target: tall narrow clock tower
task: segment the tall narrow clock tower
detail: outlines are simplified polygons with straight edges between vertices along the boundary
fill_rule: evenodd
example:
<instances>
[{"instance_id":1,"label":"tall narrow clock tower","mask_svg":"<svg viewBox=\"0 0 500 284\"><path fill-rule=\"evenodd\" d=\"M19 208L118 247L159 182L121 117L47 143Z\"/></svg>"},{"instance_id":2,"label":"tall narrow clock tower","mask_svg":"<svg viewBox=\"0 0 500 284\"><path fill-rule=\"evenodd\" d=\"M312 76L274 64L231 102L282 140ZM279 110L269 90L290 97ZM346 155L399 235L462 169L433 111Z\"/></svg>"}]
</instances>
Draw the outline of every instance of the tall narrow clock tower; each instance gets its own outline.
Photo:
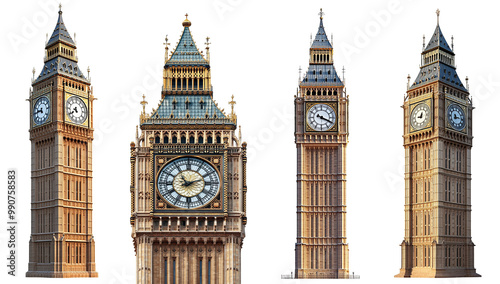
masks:
<instances>
[{"instance_id":1,"label":"tall narrow clock tower","mask_svg":"<svg viewBox=\"0 0 500 284\"><path fill-rule=\"evenodd\" d=\"M142 101L143 109L140 118L140 133L137 129L136 141L131 143L131 214L132 236L136 253L137 283L146 284L154 283L177 284L185 283L222 284L241 283L241 249L245 235L246 215L246 143L241 143L241 137L236 133L237 119L233 109L235 102L231 101L231 114L225 114L214 101L210 67L209 42L207 38L205 55L199 51L192 37L190 29L191 24L186 15L182 36L172 53L168 54L169 44L167 38L163 76L163 88L158 106L148 115L145 110L146 100Z\"/></svg>"},{"instance_id":2,"label":"tall narrow clock tower","mask_svg":"<svg viewBox=\"0 0 500 284\"><path fill-rule=\"evenodd\" d=\"M468 87L463 85L456 71L453 43L449 46L439 26L439 10L437 10L438 22L433 35L421 55L420 71L414 83L408 88L403 107L404 111L405 185L405 236L401 246L401 271L396 277L478 277L474 267L474 244L471 239L471 162L472 132L472 102L469 95Z\"/></svg>"},{"instance_id":3,"label":"tall narrow clock tower","mask_svg":"<svg viewBox=\"0 0 500 284\"><path fill-rule=\"evenodd\" d=\"M65 27L60 9L58 20L54 31L45 46L45 64L37 79L33 81L29 99L30 106L31 174L31 208L32 220L27 277L98 277L95 270L94 241L92 230L92 179L93 97L90 82L83 74L77 63L76 45Z\"/></svg>"},{"instance_id":4,"label":"tall narrow clock tower","mask_svg":"<svg viewBox=\"0 0 500 284\"><path fill-rule=\"evenodd\" d=\"M348 141L348 97L345 91L345 87L338 75L333 64L333 48L325 32L323 25L323 12L321 11L318 31L310 48L308 70L300 84L298 94L295 98L295 141L297 149L297 242L295 248L295 278L347 278L349 273L348 256L348 246L346 236L346 148Z\"/></svg>"}]
</instances>

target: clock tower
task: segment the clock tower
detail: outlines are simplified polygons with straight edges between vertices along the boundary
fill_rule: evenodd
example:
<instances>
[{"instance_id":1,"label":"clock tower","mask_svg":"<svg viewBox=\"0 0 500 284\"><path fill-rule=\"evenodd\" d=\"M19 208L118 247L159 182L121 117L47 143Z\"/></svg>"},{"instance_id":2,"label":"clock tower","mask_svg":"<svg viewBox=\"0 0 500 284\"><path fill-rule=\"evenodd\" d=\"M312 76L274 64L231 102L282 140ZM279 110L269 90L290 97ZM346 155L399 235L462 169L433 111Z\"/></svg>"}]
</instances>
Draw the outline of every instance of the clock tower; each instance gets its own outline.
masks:
<instances>
[{"instance_id":1,"label":"clock tower","mask_svg":"<svg viewBox=\"0 0 500 284\"><path fill-rule=\"evenodd\" d=\"M405 235L401 247L401 271L396 277L478 277L474 267L474 244L471 239L471 162L472 132L472 103L467 86L463 85L456 71L453 43L449 46L439 26L439 10L437 10L438 23L429 43L425 47L425 38L421 58L420 71L414 83L408 87L403 106L404 112L405 185Z\"/></svg>"},{"instance_id":2,"label":"clock tower","mask_svg":"<svg viewBox=\"0 0 500 284\"><path fill-rule=\"evenodd\" d=\"M210 69L209 38L207 38L205 55L199 51L192 37L190 29L191 23L185 15L183 34L172 53L168 55L169 43L166 37L163 76L163 87L159 104L149 115L145 110L146 101L142 100L143 108L140 118L140 130L136 134L136 141L131 143L131 214L132 236L136 253L137 283L145 284L156 283L197 283L210 284L241 283L241 249L245 235L246 215L246 143L241 143L241 136L236 134L237 120L234 110L234 100L230 101L232 113L226 114L214 101Z\"/></svg>"},{"instance_id":3,"label":"clock tower","mask_svg":"<svg viewBox=\"0 0 500 284\"><path fill-rule=\"evenodd\" d=\"M93 98L90 82L83 74L77 63L76 44L65 27L60 9L58 19L54 32L45 45L45 63L41 72L37 79L33 81L29 99L30 106L31 174L31 233L29 249L29 261L27 277L98 277L95 268L94 239L92 231L92 151L93 129Z\"/></svg>"},{"instance_id":4,"label":"clock tower","mask_svg":"<svg viewBox=\"0 0 500 284\"><path fill-rule=\"evenodd\" d=\"M297 242L295 248L295 278L347 278L349 273L348 256L348 246L346 236L346 148L348 141L348 97L346 93L344 84L337 74L333 62L333 48L325 32L323 25L323 13L321 10L319 28L310 48L309 61L309 67L299 86L299 91L295 99L295 141L297 149Z\"/></svg>"}]
</instances>

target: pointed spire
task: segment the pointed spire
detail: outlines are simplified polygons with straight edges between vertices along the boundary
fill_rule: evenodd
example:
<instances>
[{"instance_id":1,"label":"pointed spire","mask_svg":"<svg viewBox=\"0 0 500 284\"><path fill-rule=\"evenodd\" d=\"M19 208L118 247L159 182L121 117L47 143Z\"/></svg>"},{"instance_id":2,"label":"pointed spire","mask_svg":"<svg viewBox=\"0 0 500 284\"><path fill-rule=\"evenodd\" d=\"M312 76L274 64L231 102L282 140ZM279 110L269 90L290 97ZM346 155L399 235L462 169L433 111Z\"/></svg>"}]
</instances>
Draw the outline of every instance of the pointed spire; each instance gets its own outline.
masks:
<instances>
[{"instance_id":1,"label":"pointed spire","mask_svg":"<svg viewBox=\"0 0 500 284\"><path fill-rule=\"evenodd\" d=\"M311 48L332 48L325 31L324 29L323 22L323 17L324 13L321 8L319 13L320 17L320 22L319 26L318 31L312 43Z\"/></svg>"},{"instance_id":2,"label":"pointed spire","mask_svg":"<svg viewBox=\"0 0 500 284\"><path fill-rule=\"evenodd\" d=\"M182 23L184 30L182 35L170 58L166 63L166 65L171 65L175 66L180 65L204 65L208 66L208 60L205 59L198 49L192 37L190 30L191 23L188 19L188 14L186 14L186 19Z\"/></svg>"},{"instance_id":3,"label":"pointed spire","mask_svg":"<svg viewBox=\"0 0 500 284\"><path fill-rule=\"evenodd\" d=\"M439 22L440 10L438 9L436 10L437 20L437 24L439 27Z\"/></svg>"},{"instance_id":4,"label":"pointed spire","mask_svg":"<svg viewBox=\"0 0 500 284\"><path fill-rule=\"evenodd\" d=\"M71 37L65 26L62 16L62 6L60 3L59 7L60 9L58 13L59 14L57 23L55 28L51 36L46 45L46 47L50 46L56 43L57 42L62 41L74 47L75 47L75 43Z\"/></svg>"}]
</instances>

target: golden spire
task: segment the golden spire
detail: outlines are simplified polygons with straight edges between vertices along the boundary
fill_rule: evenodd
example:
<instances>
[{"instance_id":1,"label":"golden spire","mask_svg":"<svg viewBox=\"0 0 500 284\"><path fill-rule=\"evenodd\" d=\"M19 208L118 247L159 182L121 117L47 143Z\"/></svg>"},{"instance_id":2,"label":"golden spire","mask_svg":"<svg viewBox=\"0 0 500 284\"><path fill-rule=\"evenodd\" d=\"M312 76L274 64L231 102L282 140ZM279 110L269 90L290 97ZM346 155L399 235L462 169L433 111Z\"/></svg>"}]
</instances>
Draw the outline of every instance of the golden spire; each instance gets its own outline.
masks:
<instances>
[{"instance_id":1,"label":"golden spire","mask_svg":"<svg viewBox=\"0 0 500 284\"><path fill-rule=\"evenodd\" d=\"M145 96L143 93L143 100L139 103L143 106L143 110L140 116L140 120L142 124L143 120L144 122L146 118L145 106L149 103L146 101L145 100Z\"/></svg>"},{"instance_id":2,"label":"golden spire","mask_svg":"<svg viewBox=\"0 0 500 284\"><path fill-rule=\"evenodd\" d=\"M188 14L187 13L185 14L186 18L183 22L182 25L185 27L190 27L191 25L191 23L188 18Z\"/></svg>"},{"instance_id":3,"label":"golden spire","mask_svg":"<svg viewBox=\"0 0 500 284\"><path fill-rule=\"evenodd\" d=\"M228 103L231 105L231 109L230 118L233 122L236 122L236 114L234 112L234 106L236 103L234 100L234 95L231 96L231 101Z\"/></svg>"},{"instance_id":4,"label":"golden spire","mask_svg":"<svg viewBox=\"0 0 500 284\"><path fill-rule=\"evenodd\" d=\"M168 45L170 45L170 43L168 43L168 35L166 35L165 38L165 44L164 42L165 48L165 65L168 60Z\"/></svg>"},{"instance_id":5,"label":"golden spire","mask_svg":"<svg viewBox=\"0 0 500 284\"><path fill-rule=\"evenodd\" d=\"M207 37L206 40L205 44L206 46L206 50L207 58L206 58L209 63L210 61L209 45L212 43L209 42L210 38L211 37Z\"/></svg>"}]
</instances>

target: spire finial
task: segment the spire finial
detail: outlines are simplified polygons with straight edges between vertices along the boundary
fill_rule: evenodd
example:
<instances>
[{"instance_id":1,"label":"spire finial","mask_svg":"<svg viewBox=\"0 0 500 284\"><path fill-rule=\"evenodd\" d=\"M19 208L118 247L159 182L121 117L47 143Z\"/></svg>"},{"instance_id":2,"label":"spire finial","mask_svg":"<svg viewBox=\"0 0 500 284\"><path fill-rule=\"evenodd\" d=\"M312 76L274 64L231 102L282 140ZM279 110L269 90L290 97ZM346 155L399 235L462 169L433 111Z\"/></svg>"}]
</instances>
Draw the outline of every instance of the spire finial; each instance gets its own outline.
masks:
<instances>
[{"instance_id":1,"label":"spire finial","mask_svg":"<svg viewBox=\"0 0 500 284\"><path fill-rule=\"evenodd\" d=\"M32 79L32 83L34 81L35 71L36 73L35 67L33 67L32 72L33 76Z\"/></svg>"},{"instance_id":2,"label":"spire finial","mask_svg":"<svg viewBox=\"0 0 500 284\"><path fill-rule=\"evenodd\" d=\"M410 74L408 74L407 79L408 80L407 83L407 91L410 87L410 78L411 80Z\"/></svg>"},{"instance_id":3,"label":"spire finial","mask_svg":"<svg viewBox=\"0 0 500 284\"><path fill-rule=\"evenodd\" d=\"M452 42L451 40L451 46L453 52L454 50L454 38L453 34L451 38Z\"/></svg>"},{"instance_id":4,"label":"spire finial","mask_svg":"<svg viewBox=\"0 0 500 284\"><path fill-rule=\"evenodd\" d=\"M439 21L440 11L439 9L436 10L437 18L437 25L439 25Z\"/></svg>"},{"instance_id":5,"label":"spire finial","mask_svg":"<svg viewBox=\"0 0 500 284\"><path fill-rule=\"evenodd\" d=\"M87 69L88 77L89 82L91 80L90 77L90 69L89 65Z\"/></svg>"},{"instance_id":6,"label":"spire finial","mask_svg":"<svg viewBox=\"0 0 500 284\"><path fill-rule=\"evenodd\" d=\"M466 78L466 89L469 90L469 79L467 75Z\"/></svg>"},{"instance_id":7,"label":"spire finial","mask_svg":"<svg viewBox=\"0 0 500 284\"><path fill-rule=\"evenodd\" d=\"M301 77L301 73L302 69L300 65L299 67L299 78L298 82L300 85Z\"/></svg>"},{"instance_id":8,"label":"spire finial","mask_svg":"<svg viewBox=\"0 0 500 284\"><path fill-rule=\"evenodd\" d=\"M145 96L144 93L142 97L143 99L140 103L143 107L143 114L145 114L145 108L146 104L148 104L147 100L146 102L145 100Z\"/></svg>"},{"instance_id":9,"label":"spire finial","mask_svg":"<svg viewBox=\"0 0 500 284\"><path fill-rule=\"evenodd\" d=\"M231 112L230 116L231 120L235 121L236 120L236 116L234 112L234 106L236 103L234 100L234 95L231 96L231 101L229 103L231 106Z\"/></svg>"},{"instance_id":10,"label":"spire finial","mask_svg":"<svg viewBox=\"0 0 500 284\"><path fill-rule=\"evenodd\" d=\"M191 25L191 23L189 19L188 20L188 15L187 13L185 14L186 18L183 22L182 25L185 27L190 27Z\"/></svg>"},{"instance_id":11,"label":"spire finial","mask_svg":"<svg viewBox=\"0 0 500 284\"><path fill-rule=\"evenodd\" d=\"M343 65L342 72L342 80L344 83L345 85L345 68Z\"/></svg>"},{"instance_id":12,"label":"spire finial","mask_svg":"<svg viewBox=\"0 0 500 284\"><path fill-rule=\"evenodd\" d=\"M167 62L168 58L168 45L170 45L170 43L168 43L168 33L165 37L165 44L164 42L165 48L165 63Z\"/></svg>"},{"instance_id":13,"label":"spire finial","mask_svg":"<svg viewBox=\"0 0 500 284\"><path fill-rule=\"evenodd\" d=\"M320 12L317 14L319 15L321 20L323 19L324 11L323 13L322 8L320 8Z\"/></svg>"},{"instance_id":14,"label":"spire finial","mask_svg":"<svg viewBox=\"0 0 500 284\"><path fill-rule=\"evenodd\" d=\"M59 12L57 13L62 14L62 5L63 4L59 3Z\"/></svg>"},{"instance_id":15,"label":"spire finial","mask_svg":"<svg viewBox=\"0 0 500 284\"><path fill-rule=\"evenodd\" d=\"M422 50L426 49L425 48L425 33L423 36L423 43Z\"/></svg>"}]
</instances>

